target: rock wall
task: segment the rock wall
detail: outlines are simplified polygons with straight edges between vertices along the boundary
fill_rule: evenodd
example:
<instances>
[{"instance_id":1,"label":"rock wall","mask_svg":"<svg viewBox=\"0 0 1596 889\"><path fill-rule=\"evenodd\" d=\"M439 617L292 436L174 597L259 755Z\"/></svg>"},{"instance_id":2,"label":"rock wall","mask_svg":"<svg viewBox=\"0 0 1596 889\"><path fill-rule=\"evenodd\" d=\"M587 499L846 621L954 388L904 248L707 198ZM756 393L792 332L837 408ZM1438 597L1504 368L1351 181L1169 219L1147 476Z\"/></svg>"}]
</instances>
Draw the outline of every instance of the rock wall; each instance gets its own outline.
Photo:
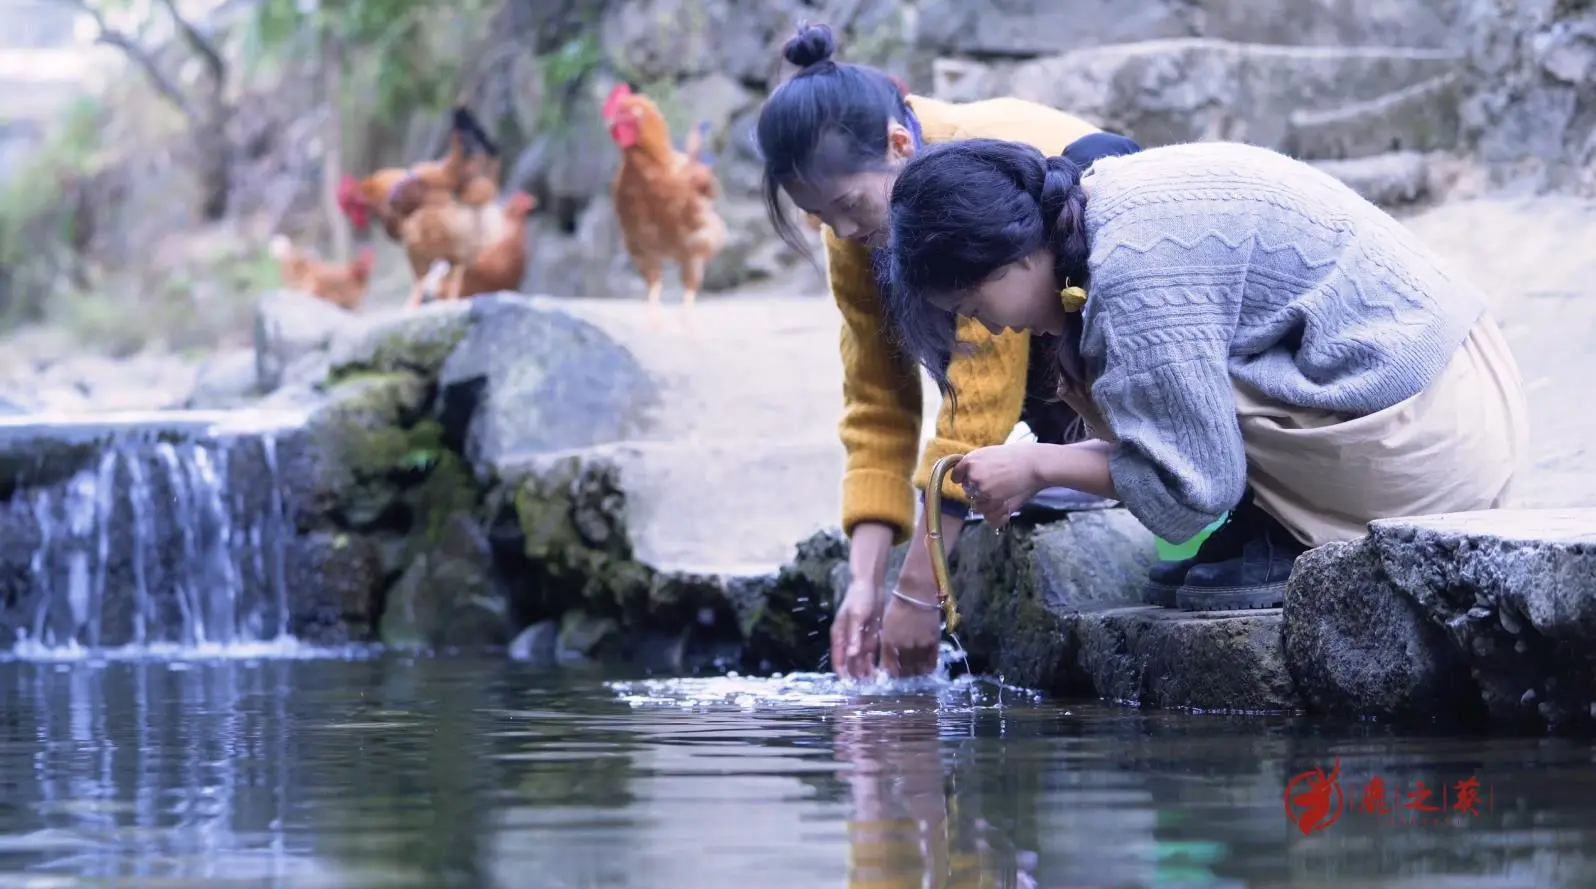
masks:
<instances>
[{"instance_id":1,"label":"rock wall","mask_svg":"<svg viewBox=\"0 0 1596 889\"><path fill-rule=\"evenodd\" d=\"M1507 3L1496 0L1312 0L1283 7L1254 0L1023 1L978 7L938 1L836 0L826 3L774 0L737 4L716 0L629 0L608 6L598 33L615 75L629 77L660 101L676 133L706 120L733 234L733 243L711 271L711 290L778 275L799 259L775 241L756 201L759 165L749 138L762 96L790 72L778 56L798 20L826 21L838 31L841 58L883 66L920 93L959 101L1010 93L1071 111L1151 145L1194 139L1248 139L1318 162L1371 199L1389 206L1445 197L1475 161L1489 178L1551 189L1596 193L1596 9L1578 0ZM584 157L591 170L582 187L566 187L574 231L540 238L528 288L536 292L636 296L642 291L624 260L605 190L615 157L595 113L609 80L594 81L581 96L583 132L558 151L547 152L526 169L566 169Z\"/></svg>"}]
</instances>

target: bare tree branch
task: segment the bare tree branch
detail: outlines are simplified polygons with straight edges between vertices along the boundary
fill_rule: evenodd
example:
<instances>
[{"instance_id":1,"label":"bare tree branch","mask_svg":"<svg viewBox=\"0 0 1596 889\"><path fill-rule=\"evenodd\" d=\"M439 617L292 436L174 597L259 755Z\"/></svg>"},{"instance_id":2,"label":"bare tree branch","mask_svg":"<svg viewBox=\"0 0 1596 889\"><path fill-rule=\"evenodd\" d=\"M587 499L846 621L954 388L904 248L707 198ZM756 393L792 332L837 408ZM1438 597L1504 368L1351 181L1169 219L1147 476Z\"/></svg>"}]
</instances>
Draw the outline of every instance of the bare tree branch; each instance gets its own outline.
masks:
<instances>
[{"instance_id":1,"label":"bare tree branch","mask_svg":"<svg viewBox=\"0 0 1596 889\"><path fill-rule=\"evenodd\" d=\"M197 28L180 14L175 5L175 0L160 0L173 21L193 50L201 56L211 75L215 86L219 89L225 81L226 73L226 63L212 42L199 32Z\"/></svg>"},{"instance_id":2,"label":"bare tree branch","mask_svg":"<svg viewBox=\"0 0 1596 889\"><path fill-rule=\"evenodd\" d=\"M130 61L142 70L154 89L164 97L191 121L196 120L196 115L189 101L173 80L162 71L152 55L127 34L110 26L101 12L85 0L56 0L89 15L95 22L98 32L95 42L118 49Z\"/></svg>"}]
</instances>

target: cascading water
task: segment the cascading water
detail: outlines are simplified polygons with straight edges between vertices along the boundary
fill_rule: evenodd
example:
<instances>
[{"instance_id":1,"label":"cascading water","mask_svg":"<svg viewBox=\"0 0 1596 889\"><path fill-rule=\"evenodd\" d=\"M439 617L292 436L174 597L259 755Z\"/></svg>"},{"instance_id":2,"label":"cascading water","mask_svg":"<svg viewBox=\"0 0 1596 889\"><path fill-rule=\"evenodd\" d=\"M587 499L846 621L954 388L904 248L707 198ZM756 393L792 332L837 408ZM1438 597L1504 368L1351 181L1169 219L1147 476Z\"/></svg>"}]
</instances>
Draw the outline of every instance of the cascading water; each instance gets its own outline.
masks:
<instances>
[{"instance_id":1,"label":"cascading water","mask_svg":"<svg viewBox=\"0 0 1596 889\"><path fill-rule=\"evenodd\" d=\"M31 576L6 593L13 601L15 652L25 655L70 650L152 649L204 650L258 643L292 643L285 550L294 534L283 498L276 431L271 429L183 435L145 429L106 437L94 453L66 477L17 491L10 501L12 529L25 525L32 531Z\"/></svg>"}]
</instances>

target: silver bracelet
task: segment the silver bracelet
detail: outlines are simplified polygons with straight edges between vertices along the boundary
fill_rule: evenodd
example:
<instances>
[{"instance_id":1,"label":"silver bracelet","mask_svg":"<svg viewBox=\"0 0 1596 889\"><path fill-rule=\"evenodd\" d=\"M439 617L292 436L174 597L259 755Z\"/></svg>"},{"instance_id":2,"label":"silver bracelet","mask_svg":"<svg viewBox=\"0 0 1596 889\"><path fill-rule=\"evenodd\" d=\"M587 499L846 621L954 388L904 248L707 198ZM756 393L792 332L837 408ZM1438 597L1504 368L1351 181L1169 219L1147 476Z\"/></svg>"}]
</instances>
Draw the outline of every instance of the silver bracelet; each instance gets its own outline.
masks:
<instances>
[{"instance_id":1,"label":"silver bracelet","mask_svg":"<svg viewBox=\"0 0 1596 889\"><path fill-rule=\"evenodd\" d=\"M893 597L927 610L937 611L941 611L941 605L927 602L910 597L897 590L892 590Z\"/></svg>"}]
</instances>

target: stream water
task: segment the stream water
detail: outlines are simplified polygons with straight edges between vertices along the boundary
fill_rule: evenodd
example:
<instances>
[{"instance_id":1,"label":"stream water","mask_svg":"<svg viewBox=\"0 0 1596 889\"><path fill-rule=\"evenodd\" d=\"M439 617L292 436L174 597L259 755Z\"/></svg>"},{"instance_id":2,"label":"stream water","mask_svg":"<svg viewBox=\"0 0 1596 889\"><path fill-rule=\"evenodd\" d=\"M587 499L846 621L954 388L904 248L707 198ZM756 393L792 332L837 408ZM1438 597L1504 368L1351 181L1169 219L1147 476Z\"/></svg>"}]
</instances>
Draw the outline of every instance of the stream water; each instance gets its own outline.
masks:
<instances>
[{"instance_id":1,"label":"stream water","mask_svg":"<svg viewBox=\"0 0 1596 889\"><path fill-rule=\"evenodd\" d=\"M1588 741L1405 735L1372 726L1336 729L1288 718L1186 715L1036 700L1019 691L968 681L862 693L821 677L620 682L538 672L504 660L252 657L223 659L5 661L0 675L0 888L137 887L693 887L948 887L1568 887L1596 885L1596 768ZM1316 830L1310 797L1322 767L1334 821Z\"/></svg>"}]
</instances>

